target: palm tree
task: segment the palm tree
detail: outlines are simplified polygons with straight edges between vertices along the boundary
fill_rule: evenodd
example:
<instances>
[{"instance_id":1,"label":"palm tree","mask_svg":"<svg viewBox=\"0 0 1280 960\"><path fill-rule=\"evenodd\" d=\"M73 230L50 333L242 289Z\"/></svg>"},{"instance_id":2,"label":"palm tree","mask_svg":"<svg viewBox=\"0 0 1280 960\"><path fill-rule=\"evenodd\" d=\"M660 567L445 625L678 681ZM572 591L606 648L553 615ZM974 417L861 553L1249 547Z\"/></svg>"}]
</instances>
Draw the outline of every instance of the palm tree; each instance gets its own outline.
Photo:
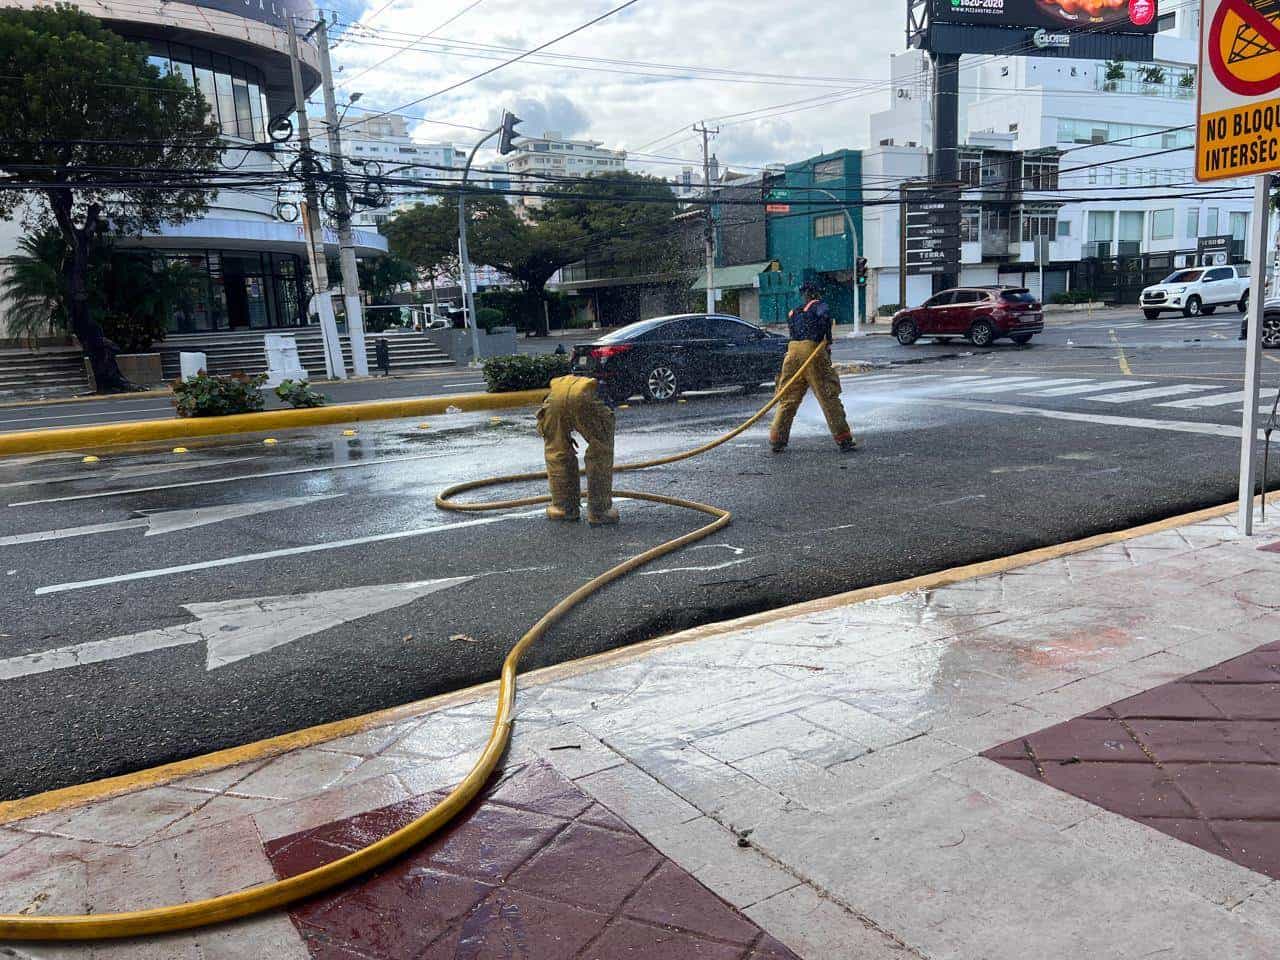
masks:
<instances>
[{"instance_id":1,"label":"palm tree","mask_svg":"<svg viewBox=\"0 0 1280 960\"><path fill-rule=\"evenodd\" d=\"M66 245L57 231L45 230L34 235L21 238L18 243L20 252L10 258L8 268L0 282L0 303L9 336L32 343L40 337L69 331L69 320L63 263Z\"/></svg>"}]
</instances>

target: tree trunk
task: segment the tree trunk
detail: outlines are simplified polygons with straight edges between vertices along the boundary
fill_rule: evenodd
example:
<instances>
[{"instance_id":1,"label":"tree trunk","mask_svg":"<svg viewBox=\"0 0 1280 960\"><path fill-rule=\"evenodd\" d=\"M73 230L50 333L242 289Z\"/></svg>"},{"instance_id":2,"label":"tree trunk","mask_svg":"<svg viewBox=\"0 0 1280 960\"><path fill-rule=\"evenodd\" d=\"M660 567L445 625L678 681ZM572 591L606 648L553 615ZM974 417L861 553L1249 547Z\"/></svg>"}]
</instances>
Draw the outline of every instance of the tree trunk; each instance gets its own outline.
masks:
<instances>
[{"instance_id":1,"label":"tree trunk","mask_svg":"<svg viewBox=\"0 0 1280 960\"><path fill-rule=\"evenodd\" d=\"M538 337L549 337L549 326L546 309L535 309L534 326ZM545 282L541 283L532 283L528 285L531 292L536 294L537 307L542 308L545 303Z\"/></svg>"},{"instance_id":2,"label":"tree trunk","mask_svg":"<svg viewBox=\"0 0 1280 960\"><path fill-rule=\"evenodd\" d=\"M87 287L87 278L93 234L97 226L99 209L95 203L89 206L83 227L77 227L72 219L70 190L51 190L51 206L69 249L64 272L69 296L69 318L72 329L80 343L84 355L91 361L97 393L123 392L136 388L122 376L115 358L119 350L107 338L90 310Z\"/></svg>"},{"instance_id":3,"label":"tree trunk","mask_svg":"<svg viewBox=\"0 0 1280 960\"><path fill-rule=\"evenodd\" d=\"M439 318L439 306L437 296L436 277L433 271L430 275L430 281L431 299L433 310L433 319Z\"/></svg>"}]
</instances>

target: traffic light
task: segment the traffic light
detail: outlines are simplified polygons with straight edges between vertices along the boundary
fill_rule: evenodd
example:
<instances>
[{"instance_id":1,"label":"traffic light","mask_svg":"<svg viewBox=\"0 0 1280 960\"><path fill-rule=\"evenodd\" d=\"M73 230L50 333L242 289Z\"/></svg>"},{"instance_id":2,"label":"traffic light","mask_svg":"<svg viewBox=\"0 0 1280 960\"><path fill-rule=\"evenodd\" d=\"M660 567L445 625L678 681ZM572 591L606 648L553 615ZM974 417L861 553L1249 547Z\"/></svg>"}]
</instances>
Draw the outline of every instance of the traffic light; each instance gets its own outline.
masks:
<instances>
[{"instance_id":1,"label":"traffic light","mask_svg":"<svg viewBox=\"0 0 1280 960\"><path fill-rule=\"evenodd\" d=\"M858 286L865 286L867 282L867 259L864 257L858 257L856 260L856 277Z\"/></svg>"},{"instance_id":2,"label":"traffic light","mask_svg":"<svg viewBox=\"0 0 1280 960\"><path fill-rule=\"evenodd\" d=\"M498 150L499 154L504 155L511 153L517 148L511 142L517 134L515 129L522 121L510 111L504 111L502 120Z\"/></svg>"}]
</instances>

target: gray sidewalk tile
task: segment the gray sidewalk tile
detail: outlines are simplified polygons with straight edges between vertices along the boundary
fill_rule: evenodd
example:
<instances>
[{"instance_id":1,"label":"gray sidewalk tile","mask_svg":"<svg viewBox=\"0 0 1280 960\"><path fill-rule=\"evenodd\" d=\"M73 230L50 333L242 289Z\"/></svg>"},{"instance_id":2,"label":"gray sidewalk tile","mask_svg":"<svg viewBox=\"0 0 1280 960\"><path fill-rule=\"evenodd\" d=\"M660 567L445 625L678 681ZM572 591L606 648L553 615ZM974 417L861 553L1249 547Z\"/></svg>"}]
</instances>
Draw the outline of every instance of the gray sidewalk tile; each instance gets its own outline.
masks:
<instances>
[{"instance_id":1,"label":"gray sidewalk tile","mask_svg":"<svg viewBox=\"0 0 1280 960\"><path fill-rule=\"evenodd\" d=\"M740 847L737 835L708 816L644 835L656 848L692 874L716 893L739 909L743 909L768 898L799 883L796 878L750 847Z\"/></svg>"},{"instance_id":2,"label":"gray sidewalk tile","mask_svg":"<svg viewBox=\"0 0 1280 960\"><path fill-rule=\"evenodd\" d=\"M1267 877L1127 817L1101 810L1098 815L1071 825L1064 835L1109 857L1128 862L1160 881L1184 888L1209 902L1227 907L1234 907L1275 883ZM1034 787L1034 781L1021 777Z\"/></svg>"},{"instance_id":3,"label":"gray sidewalk tile","mask_svg":"<svg viewBox=\"0 0 1280 960\"><path fill-rule=\"evenodd\" d=\"M643 834L656 831L668 826L696 819L702 814L697 809L635 766L624 765L595 773L579 779L575 782L589 794Z\"/></svg>"},{"instance_id":4,"label":"gray sidewalk tile","mask_svg":"<svg viewBox=\"0 0 1280 960\"><path fill-rule=\"evenodd\" d=\"M832 900L822 897L810 887L801 884L745 909L745 914L806 960L910 960L922 956L859 918Z\"/></svg>"},{"instance_id":5,"label":"gray sidewalk tile","mask_svg":"<svg viewBox=\"0 0 1280 960\"><path fill-rule=\"evenodd\" d=\"M995 800L1061 829L1069 827L1102 812L1097 806L1036 781L981 756L976 756L949 766L941 772L941 776L980 792Z\"/></svg>"}]
</instances>

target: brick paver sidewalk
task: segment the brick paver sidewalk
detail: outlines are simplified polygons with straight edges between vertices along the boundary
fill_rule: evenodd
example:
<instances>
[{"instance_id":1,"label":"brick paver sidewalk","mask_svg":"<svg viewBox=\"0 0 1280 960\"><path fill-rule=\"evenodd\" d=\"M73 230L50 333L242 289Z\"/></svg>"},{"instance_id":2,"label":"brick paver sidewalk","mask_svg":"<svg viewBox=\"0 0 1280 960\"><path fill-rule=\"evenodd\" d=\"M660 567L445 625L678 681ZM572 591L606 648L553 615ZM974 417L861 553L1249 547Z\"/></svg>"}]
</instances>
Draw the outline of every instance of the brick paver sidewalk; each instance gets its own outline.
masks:
<instances>
[{"instance_id":1,"label":"brick paver sidewalk","mask_svg":"<svg viewBox=\"0 0 1280 960\"><path fill-rule=\"evenodd\" d=\"M11 945L17 957L470 958L707 958L828 960L906 958L1271 958L1280 927L1280 565L1277 528L1245 542L1224 517L967 580L858 602L837 599L695 632L615 656L529 677L521 692L516 736L503 774L480 801L431 843L361 881L286 911L210 930L112 946ZM31 913L114 911L215 895L289 875L376 839L429 806L467 770L491 722L491 690L340 739L0 826L0 910Z\"/></svg>"}]
</instances>

